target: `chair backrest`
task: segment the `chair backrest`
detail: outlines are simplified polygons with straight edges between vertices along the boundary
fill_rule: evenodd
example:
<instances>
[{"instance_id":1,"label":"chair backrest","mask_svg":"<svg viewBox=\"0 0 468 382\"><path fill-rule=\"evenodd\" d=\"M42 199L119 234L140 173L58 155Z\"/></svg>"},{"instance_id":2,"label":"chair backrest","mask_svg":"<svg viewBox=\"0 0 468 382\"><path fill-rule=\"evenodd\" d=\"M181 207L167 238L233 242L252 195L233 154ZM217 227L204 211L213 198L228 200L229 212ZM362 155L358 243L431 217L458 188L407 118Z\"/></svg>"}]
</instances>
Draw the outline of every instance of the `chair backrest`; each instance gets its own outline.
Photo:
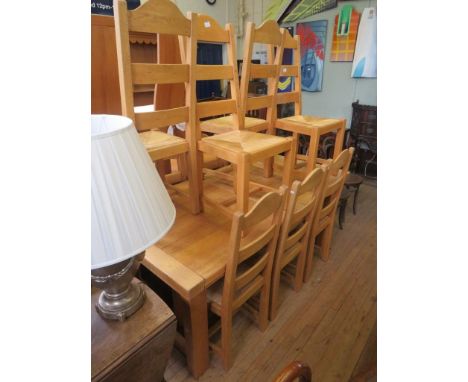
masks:
<instances>
[{"instance_id":1,"label":"chair backrest","mask_svg":"<svg viewBox=\"0 0 468 382\"><path fill-rule=\"evenodd\" d=\"M283 53L283 45L284 35L276 22L272 20L268 20L263 23L256 29L254 23L248 21L246 30L240 89L241 91L241 108L244 115L249 111L267 108L266 119L271 127L270 131L273 131L273 119L276 114L274 112L279 76L279 69L282 61ZM250 81L257 78L267 79L268 88L267 95L259 96L249 96L248 90ZM267 64L254 64L251 62L254 48L254 44L265 44L267 51Z\"/></svg>"},{"instance_id":2,"label":"chair backrest","mask_svg":"<svg viewBox=\"0 0 468 382\"><path fill-rule=\"evenodd\" d=\"M223 29L212 17L206 15L189 12L188 17L191 21L191 34L185 42L180 45L185 47L186 62L190 65L190 86L186 93L192 109L192 115L195 120L195 136L197 140L201 139L201 133L199 125L201 118L211 117L228 114L233 115L233 122L236 129L242 128L244 119L240 113L239 100L239 82L237 68L235 40L235 36L232 25L228 23ZM199 102L196 97L196 82L203 80L226 80L230 82L231 95L230 99ZM227 63L222 65L207 65L197 64L197 46L199 42L209 43L222 44L226 47L227 59Z\"/></svg>"},{"instance_id":3,"label":"chair backrest","mask_svg":"<svg viewBox=\"0 0 468 382\"><path fill-rule=\"evenodd\" d=\"M328 224L333 224L335 213L348 171L351 160L355 149L352 147L341 152L339 156L336 159L327 161L328 165L327 174L321 197L319 201L319 206L314 221L314 230L320 227L323 222L324 226Z\"/></svg>"},{"instance_id":4,"label":"chair backrest","mask_svg":"<svg viewBox=\"0 0 468 382\"><path fill-rule=\"evenodd\" d=\"M287 49L292 49L292 64L288 65L281 65L279 72L279 77L290 77L294 78L292 90L289 92L277 93L275 98L277 106L278 105L294 102L294 111L295 115L300 115L302 112L301 93L301 67L300 44L300 35L291 36L288 30L282 28L282 33L284 37L283 52Z\"/></svg>"},{"instance_id":5,"label":"chair backrest","mask_svg":"<svg viewBox=\"0 0 468 382\"><path fill-rule=\"evenodd\" d=\"M283 265L282 261L298 254L308 242L311 224L319 202L327 171L322 168L317 168L310 172L302 182L298 180L294 181L291 188L283 221L280 231L277 252L278 257L276 261Z\"/></svg>"},{"instance_id":6,"label":"chair backrest","mask_svg":"<svg viewBox=\"0 0 468 382\"><path fill-rule=\"evenodd\" d=\"M233 217L229 247L229 251L225 274L222 303L222 309L227 313L235 311L245 302L251 291L257 289L265 283L269 284L273 261L284 204L286 189L283 185L279 192L271 192L262 197L248 213L236 212ZM238 266L243 263L248 264L247 269L240 270Z\"/></svg>"},{"instance_id":7,"label":"chair backrest","mask_svg":"<svg viewBox=\"0 0 468 382\"><path fill-rule=\"evenodd\" d=\"M163 128L181 122L189 122L189 105L163 110L144 112L134 112L134 85L148 85L184 83L187 87L190 78L189 65L182 60L182 64L138 63L132 61L130 50L129 33L134 32L180 36L190 36L191 27L190 22L180 11L174 3L169 0L149 0L134 10L128 11L126 0L114 0L114 14L116 35L117 57L118 63L122 114L134 120L138 132ZM187 130L191 129L187 125Z\"/></svg>"}]
</instances>

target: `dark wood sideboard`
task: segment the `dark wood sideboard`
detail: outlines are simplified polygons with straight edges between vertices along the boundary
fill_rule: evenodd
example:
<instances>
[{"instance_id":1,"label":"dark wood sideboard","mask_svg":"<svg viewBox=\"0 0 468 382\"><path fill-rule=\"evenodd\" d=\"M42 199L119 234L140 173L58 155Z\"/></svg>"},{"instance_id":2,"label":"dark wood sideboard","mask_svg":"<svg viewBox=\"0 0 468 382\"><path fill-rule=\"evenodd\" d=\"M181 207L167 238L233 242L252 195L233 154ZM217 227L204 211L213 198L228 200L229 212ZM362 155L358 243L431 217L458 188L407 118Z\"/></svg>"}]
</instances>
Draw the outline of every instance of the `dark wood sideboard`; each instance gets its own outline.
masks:
<instances>
[{"instance_id":1,"label":"dark wood sideboard","mask_svg":"<svg viewBox=\"0 0 468 382\"><path fill-rule=\"evenodd\" d=\"M91 322L92 327L91 364L91 378L93 382L126 382L130 381L147 382L156 382L163 381L164 372L174 343L176 331L176 322L175 315L167 306L150 288L143 284L146 295L144 305L135 313L123 322L103 319L96 311L95 304L101 291L93 287L92 291ZM141 283L141 281L134 279L134 283Z\"/></svg>"}]
</instances>

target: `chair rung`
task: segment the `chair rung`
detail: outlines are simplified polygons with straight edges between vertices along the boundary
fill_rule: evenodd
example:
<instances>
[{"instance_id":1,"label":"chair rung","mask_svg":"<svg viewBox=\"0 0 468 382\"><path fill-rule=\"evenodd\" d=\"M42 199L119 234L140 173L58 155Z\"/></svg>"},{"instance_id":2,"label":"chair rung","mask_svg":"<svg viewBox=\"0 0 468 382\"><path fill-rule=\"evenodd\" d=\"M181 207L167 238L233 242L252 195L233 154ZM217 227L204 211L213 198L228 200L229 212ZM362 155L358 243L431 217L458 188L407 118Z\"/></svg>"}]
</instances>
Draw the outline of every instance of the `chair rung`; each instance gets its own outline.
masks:
<instances>
[{"instance_id":1,"label":"chair rung","mask_svg":"<svg viewBox=\"0 0 468 382\"><path fill-rule=\"evenodd\" d=\"M205 202L215 208L219 209L220 212L225 216L230 219L232 219L232 217L235 211L232 210L222 205L221 203L217 202L206 196L204 196L203 199Z\"/></svg>"},{"instance_id":2,"label":"chair rung","mask_svg":"<svg viewBox=\"0 0 468 382\"><path fill-rule=\"evenodd\" d=\"M258 311L248 302L246 302L246 303L242 305L241 310L245 313L254 321L258 321Z\"/></svg>"},{"instance_id":3,"label":"chair rung","mask_svg":"<svg viewBox=\"0 0 468 382\"><path fill-rule=\"evenodd\" d=\"M219 320L209 328L208 333L208 338L210 338L216 333L221 330L221 320Z\"/></svg>"},{"instance_id":4,"label":"chair rung","mask_svg":"<svg viewBox=\"0 0 468 382\"><path fill-rule=\"evenodd\" d=\"M222 350L220 346L214 343L210 342L209 345L209 347L219 355L222 355Z\"/></svg>"},{"instance_id":5,"label":"chair rung","mask_svg":"<svg viewBox=\"0 0 468 382\"><path fill-rule=\"evenodd\" d=\"M188 198L190 197L190 195L188 191L182 190L175 185L169 184L170 183L165 183L166 188L168 188L170 190L177 192L177 193L182 195Z\"/></svg>"},{"instance_id":6,"label":"chair rung","mask_svg":"<svg viewBox=\"0 0 468 382\"><path fill-rule=\"evenodd\" d=\"M210 175L212 175L221 179L226 180L232 182L234 178L235 177L231 174L226 173L221 171L204 168L203 171L203 173Z\"/></svg>"}]
</instances>

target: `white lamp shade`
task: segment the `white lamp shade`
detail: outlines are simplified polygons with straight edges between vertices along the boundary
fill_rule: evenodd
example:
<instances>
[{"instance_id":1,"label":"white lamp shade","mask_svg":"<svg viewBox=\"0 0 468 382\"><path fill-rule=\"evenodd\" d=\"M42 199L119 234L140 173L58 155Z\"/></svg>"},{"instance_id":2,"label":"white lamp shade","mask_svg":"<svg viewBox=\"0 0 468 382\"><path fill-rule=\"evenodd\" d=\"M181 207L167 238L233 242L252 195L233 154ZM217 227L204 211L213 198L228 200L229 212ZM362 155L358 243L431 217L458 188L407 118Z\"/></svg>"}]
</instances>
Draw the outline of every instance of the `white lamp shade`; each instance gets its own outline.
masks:
<instances>
[{"instance_id":1,"label":"white lamp shade","mask_svg":"<svg viewBox=\"0 0 468 382\"><path fill-rule=\"evenodd\" d=\"M176 215L175 208L166 189L140 139L131 119L122 116L102 115L93 115L91 121L92 188L91 225L92 231L91 270L117 263L140 253L163 237L172 226Z\"/></svg>"}]
</instances>

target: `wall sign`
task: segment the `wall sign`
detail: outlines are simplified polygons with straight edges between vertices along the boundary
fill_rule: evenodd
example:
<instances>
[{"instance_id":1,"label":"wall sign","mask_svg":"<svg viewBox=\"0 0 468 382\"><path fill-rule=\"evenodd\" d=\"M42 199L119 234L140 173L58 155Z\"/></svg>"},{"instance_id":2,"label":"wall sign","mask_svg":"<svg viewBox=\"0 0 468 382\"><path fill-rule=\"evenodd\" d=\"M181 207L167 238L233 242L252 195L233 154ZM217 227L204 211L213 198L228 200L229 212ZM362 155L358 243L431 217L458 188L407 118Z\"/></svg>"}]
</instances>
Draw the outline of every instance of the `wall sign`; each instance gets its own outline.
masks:
<instances>
[{"instance_id":1,"label":"wall sign","mask_svg":"<svg viewBox=\"0 0 468 382\"><path fill-rule=\"evenodd\" d=\"M91 0L91 13L94 14L106 15L113 16L113 0ZM140 6L140 0L127 0L127 9L132 10Z\"/></svg>"}]
</instances>

